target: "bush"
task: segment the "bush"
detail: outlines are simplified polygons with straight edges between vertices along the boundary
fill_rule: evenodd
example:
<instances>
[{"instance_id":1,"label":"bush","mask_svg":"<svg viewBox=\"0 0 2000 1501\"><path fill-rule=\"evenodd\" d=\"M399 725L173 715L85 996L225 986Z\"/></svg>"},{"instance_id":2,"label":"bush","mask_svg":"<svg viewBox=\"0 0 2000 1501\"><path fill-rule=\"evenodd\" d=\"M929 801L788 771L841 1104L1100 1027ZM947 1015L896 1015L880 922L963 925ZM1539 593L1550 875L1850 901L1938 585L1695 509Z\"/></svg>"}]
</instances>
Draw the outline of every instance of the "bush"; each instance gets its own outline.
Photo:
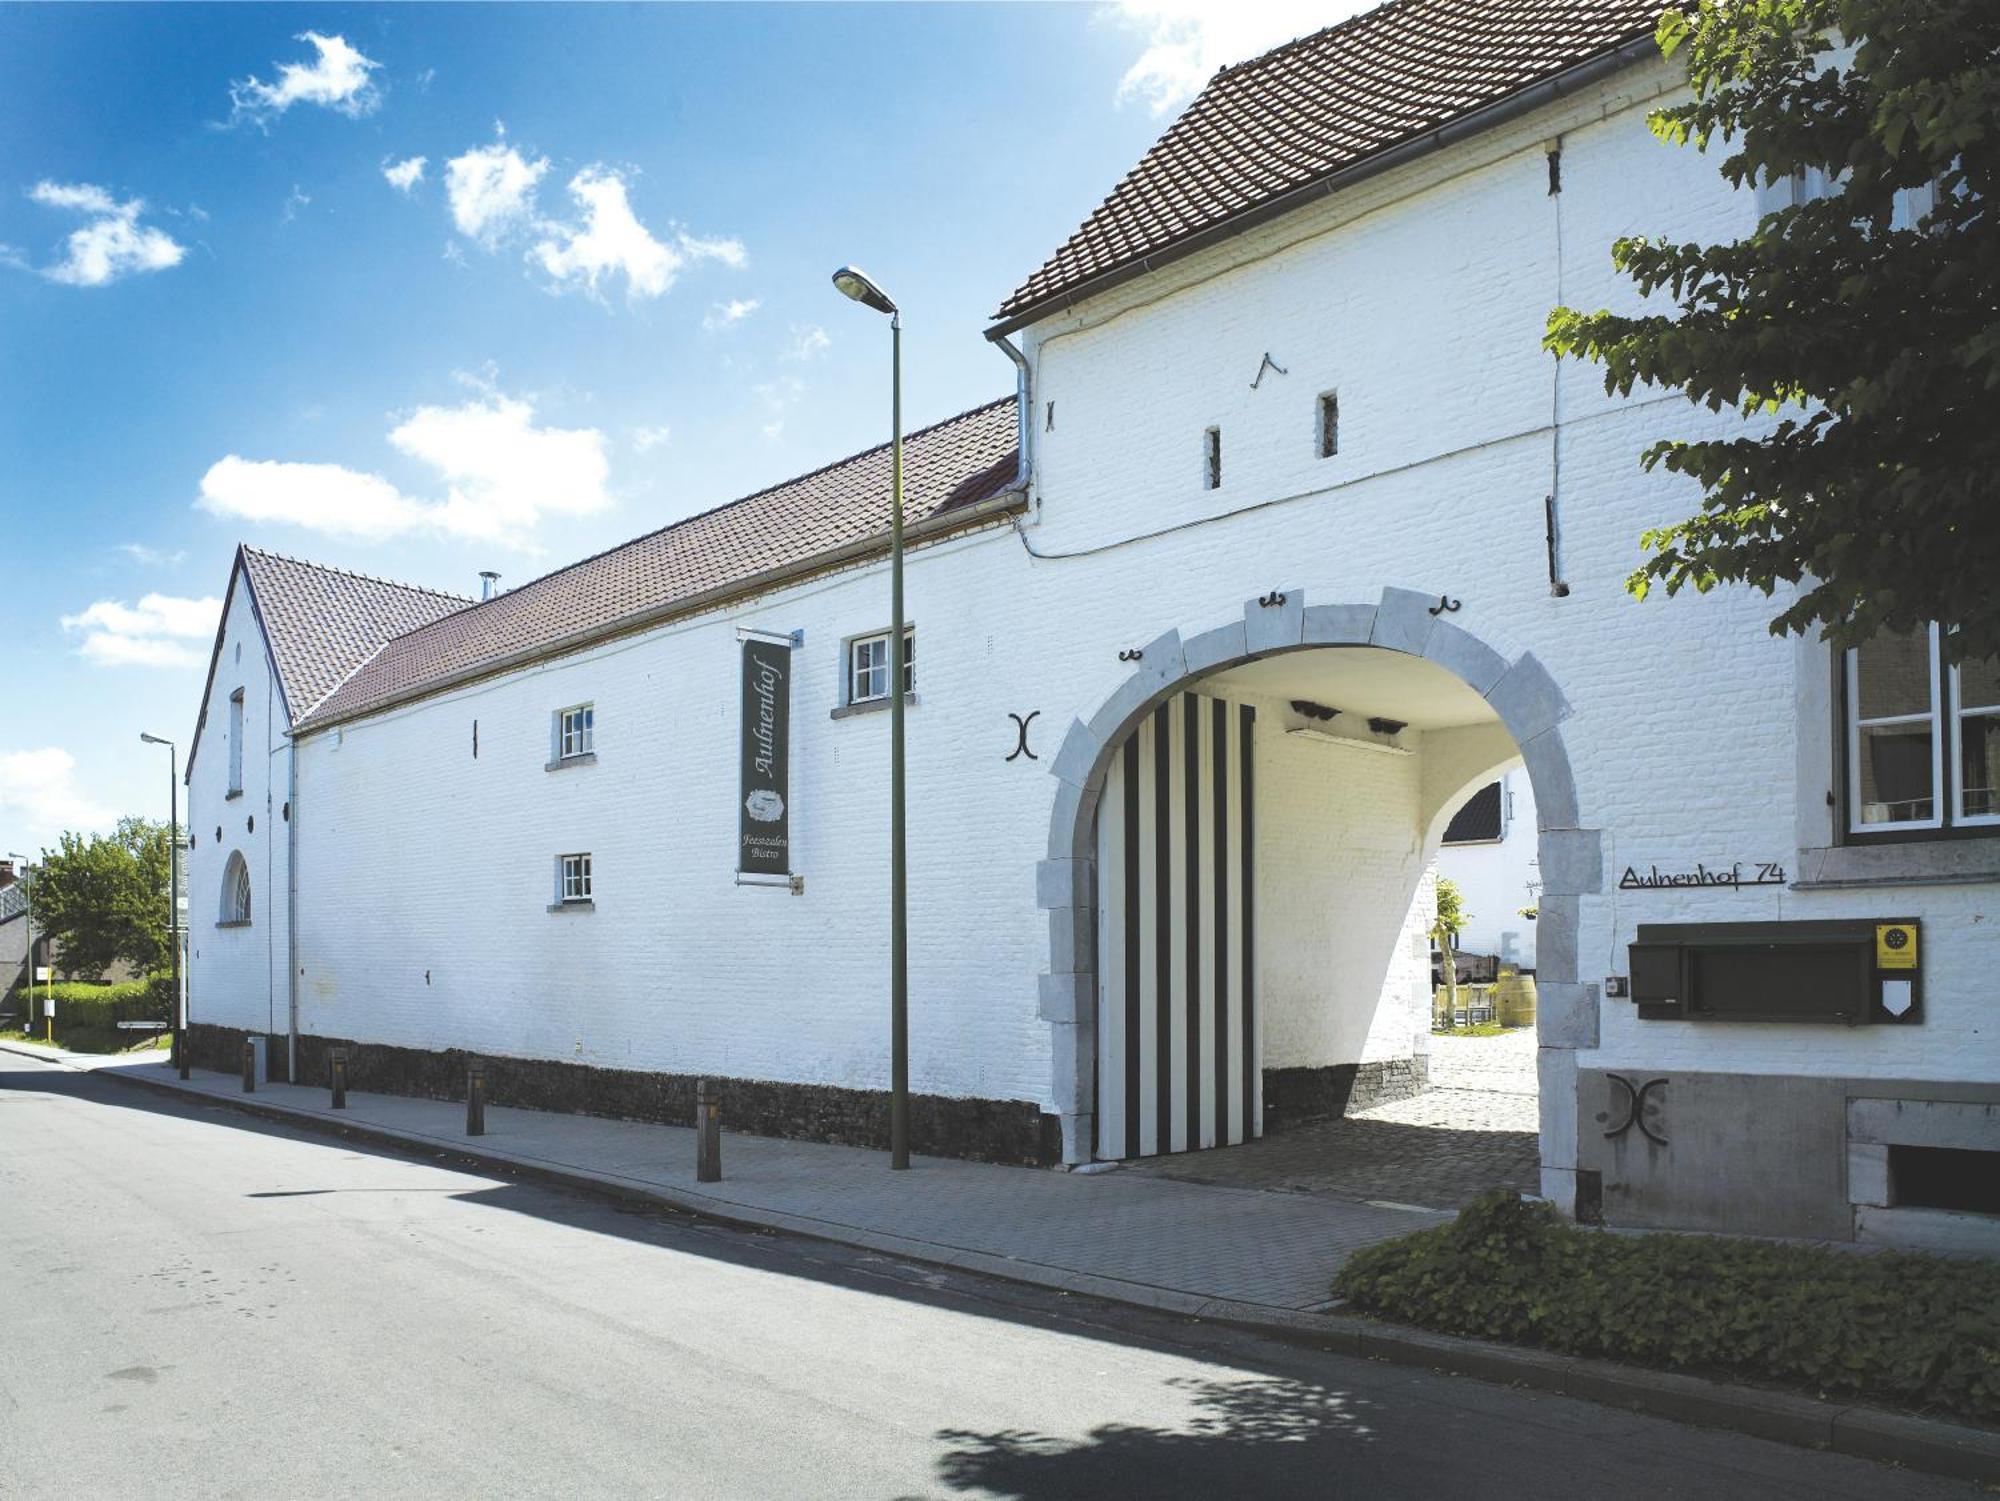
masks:
<instances>
[{"instance_id":1,"label":"bush","mask_svg":"<svg viewBox=\"0 0 2000 1501\"><path fill-rule=\"evenodd\" d=\"M169 1024L172 1018L173 982L169 975L155 975L147 979L106 985L82 982L59 982L52 985L35 985L33 994L37 1031L49 998L53 998L56 1037L61 1041L77 1038L116 1039L121 1021L155 1021ZM124 1041L138 1041L141 1037L126 1033Z\"/></svg>"},{"instance_id":2,"label":"bush","mask_svg":"<svg viewBox=\"0 0 2000 1501\"><path fill-rule=\"evenodd\" d=\"M1787 1383L1829 1394L1858 1395L1990 1421L2000 1420L2000 1264L1900 1253L1857 1253L1836 1248L1700 1236L1609 1234L1566 1225L1548 1207L1499 1190L1469 1203L1453 1223L1373 1246L1353 1255L1335 1278L1334 1291L1355 1309L1449 1334L1505 1340L1577 1355Z\"/></svg>"}]
</instances>

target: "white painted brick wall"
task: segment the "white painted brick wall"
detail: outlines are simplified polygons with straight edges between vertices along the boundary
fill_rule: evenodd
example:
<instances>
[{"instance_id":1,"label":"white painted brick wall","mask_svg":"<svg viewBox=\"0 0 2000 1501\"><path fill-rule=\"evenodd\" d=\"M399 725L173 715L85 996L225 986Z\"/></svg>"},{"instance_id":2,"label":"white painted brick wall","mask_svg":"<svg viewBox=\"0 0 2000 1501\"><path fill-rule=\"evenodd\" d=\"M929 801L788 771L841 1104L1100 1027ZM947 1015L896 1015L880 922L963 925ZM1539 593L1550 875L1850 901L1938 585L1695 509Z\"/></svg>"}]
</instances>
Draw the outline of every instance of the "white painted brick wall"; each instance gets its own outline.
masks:
<instances>
[{"instance_id":1,"label":"white painted brick wall","mask_svg":"<svg viewBox=\"0 0 2000 1501\"><path fill-rule=\"evenodd\" d=\"M1048 1028L1036 1015L1048 933L1033 887L1056 783L1044 773L1072 717L1088 717L1127 674L1118 650L1240 619L1244 601L1274 587L1303 589L1309 603L1373 602L1388 583L1462 598L1455 622L1508 655L1531 649L1565 688L1582 825L1606 830L1607 866L1793 859L1792 649L1764 632L1771 602L1740 592L1636 604L1622 591L1641 528L1693 508L1691 488L1636 464L1650 438L1727 424L1676 403L1609 402L1590 368L1553 373L1538 338L1558 290L1586 306L1630 299L1608 269L1609 240L1628 229L1707 236L1748 224L1753 206L1724 188L1711 161L1655 143L1638 106L1666 74L1642 70L1099 298L1037 332L1037 552L1084 555L1035 561L1006 528L918 552L908 570L922 703L910 713L912 1073L917 1090L1052 1102ZM842 638L885 624L886 579L871 566L309 738L301 749L302 1005L305 1030L423 1047L449 1045L618 1066L882 1086L887 1052L886 719L833 720ZM2000 1078L1985 980L2000 961L1991 886L1850 892L1608 893L1582 903L1584 976L1617 971L1636 921L1914 912L1926 921L1927 1024L1908 1029L1642 1026L1615 1001L1586 1065ZM738 623L807 633L793 703L794 836L805 895L733 887ZM1409 933L1422 872L1357 838L1353 865L1382 893L1367 919L1394 933L1377 998L1419 965ZM546 773L549 711L584 698L597 702L598 765ZM1350 1019L1266 1016L1272 1063L1337 1049ZM554 856L581 848L596 855L597 911L548 914ZM1542 521L1558 454L1567 599L1549 596ZM1421 1021L1413 982L1403 1018L1378 1004L1363 1053L1394 1057ZM1342 396L1342 454L1314 458L1314 397L1331 386ZM1267 985L1301 987L1305 968L1265 923ZM1200 488L1200 433L1223 426L1225 487ZM1014 714L1033 710L1038 761L1010 761ZM195 864L197 914L220 878L212 839ZM1564 134L1564 193L1549 197L1543 145ZM1326 786L1296 776L1288 795L1332 818ZM196 810L217 822L212 759L197 769ZM1230 510L1241 514L1140 542L1129 539ZM195 973L225 980L212 934ZM1258 824L1276 842L1285 810L1267 801ZM1265 351L1289 372L1248 386Z\"/></svg>"},{"instance_id":2,"label":"white painted brick wall","mask_svg":"<svg viewBox=\"0 0 2000 1501\"><path fill-rule=\"evenodd\" d=\"M1537 813L1529 776L1519 767L1502 775L1503 836L1498 842L1440 847L1437 854L1437 873L1456 883L1468 920L1458 942L1464 952L1492 955L1526 969L1534 968L1536 924L1520 916L1520 908L1534 904L1540 886L1537 859Z\"/></svg>"},{"instance_id":3,"label":"white painted brick wall","mask_svg":"<svg viewBox=\"0 0 2000 1501\"><path fill-rule=\"evenodd\" d=\"M260 1030L283 1031L288 1023L286 901L288 847L283 810L287 794L288 727L283 702L244 579L239 577L230 592L205 725L194 748L185 800L186 827L194 842L184 862L190 939L189 1010L191 1021ZM252 922L248 928L219 928L224 872L230 854L241 851L251 875ZM229 698L239 687L244 691L244 740L241 795L229 798Z\"/></svg>"}]
</instances>

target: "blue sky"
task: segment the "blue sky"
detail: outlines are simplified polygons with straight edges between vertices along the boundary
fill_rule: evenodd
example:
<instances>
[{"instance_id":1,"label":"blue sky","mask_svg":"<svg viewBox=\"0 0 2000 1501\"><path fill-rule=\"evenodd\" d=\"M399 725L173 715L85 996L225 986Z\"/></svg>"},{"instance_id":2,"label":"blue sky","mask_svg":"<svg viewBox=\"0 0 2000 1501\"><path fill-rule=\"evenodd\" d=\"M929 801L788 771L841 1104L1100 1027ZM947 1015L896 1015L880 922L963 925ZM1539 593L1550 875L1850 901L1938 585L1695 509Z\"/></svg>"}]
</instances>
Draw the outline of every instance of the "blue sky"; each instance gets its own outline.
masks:
<instances>
[{"instance_id":1,"label":"blue sky","mask_svg":"<svg viewBox=\"0 0 2000 1501\"><path fill-rule=\"evenodd\" d=\"M1179 0L1118 5L508 6L0 6L0 580L8 628L0 653L0 852L37 849L66 827L103 827L123 812L165 817L165 766L140 729L188 741L232 550L239 541L384 576L470 593L489 566L510 584L883 438L886 326L830 290L828 272L849 259L869 269L906 307L906 412L913 427L1009 391L1013 369L980 335L996 303L1066 237L1214 68L1358 9L1353 3L1205 6Z\"/></svg>"}]
</instances>

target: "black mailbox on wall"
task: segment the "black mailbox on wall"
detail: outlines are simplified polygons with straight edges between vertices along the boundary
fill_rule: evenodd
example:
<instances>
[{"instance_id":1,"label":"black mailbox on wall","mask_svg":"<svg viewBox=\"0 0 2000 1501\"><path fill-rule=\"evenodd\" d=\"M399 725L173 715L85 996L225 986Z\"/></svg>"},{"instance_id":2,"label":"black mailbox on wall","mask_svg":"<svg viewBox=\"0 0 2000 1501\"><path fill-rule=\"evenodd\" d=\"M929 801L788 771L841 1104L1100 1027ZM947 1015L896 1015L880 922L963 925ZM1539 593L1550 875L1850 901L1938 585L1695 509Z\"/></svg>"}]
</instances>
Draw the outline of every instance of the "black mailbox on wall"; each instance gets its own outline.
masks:
<instances>
[{"instance_id":1,"label":"black mailbox on wall","mask_svg":"<svg viewBox=\"0 0 2000 1501\"><path fill-rule=\"evenodd\" d=\"M1631 996L1644 1020L1876 1023L1909 1024L1922 1021L1918 925L1915 919L1686 924L1640 924L1630 951Z\"/></svg>"}]
</instances>

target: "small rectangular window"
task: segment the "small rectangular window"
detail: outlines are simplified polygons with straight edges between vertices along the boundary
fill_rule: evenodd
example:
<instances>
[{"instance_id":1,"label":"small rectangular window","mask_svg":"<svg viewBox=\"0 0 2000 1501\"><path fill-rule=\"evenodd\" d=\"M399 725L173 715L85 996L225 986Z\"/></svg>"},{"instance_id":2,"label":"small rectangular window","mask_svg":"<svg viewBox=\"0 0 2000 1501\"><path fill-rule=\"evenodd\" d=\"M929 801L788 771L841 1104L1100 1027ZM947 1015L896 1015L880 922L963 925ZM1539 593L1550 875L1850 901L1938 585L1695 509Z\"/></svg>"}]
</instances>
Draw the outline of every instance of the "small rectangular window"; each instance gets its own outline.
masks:
<instances>
[{"instance_id":1,"label":"small rectangular window","mask_svg":"<svg viewBox=\"0 0 2000 1501\"><path fill-rule=\"evenodd\" d=\"M1219 427L1210 427L1204 433L1204 482L1207 489L1219 489L1222 483L1222 457L1220 432Z\"/></svg>"},{"instance_id":2,"label":"small rectangular window","mask_svg":"<svg viewBox=\"0 0 2000 1501\"><path fill-rule=\"evenodd\" d=\"M244 735L244 689L238 688L231 696L229 704L228 748L229 766L228 791L232 794L240 793L243 787Z\"/></svg>"},{"instance_id":3,"label":"small rectangular window","mask_svg":"<svg viewBox=\"0 0 2000 1501\"><path fill-rule=\"evenodd\" d=\"M563 854L559 859L559 899L563 904L593 901L592 857L590 853Z\"/></svg>"},{"instance_id":4,"label":"small rectangular window","mask_svg":"<svg viewBox=\"0 0 2000 1501\"><path fill-rule=\"evenodd\" d=\"M564 709L558 712L557 733L557 760L564 760L594 753L594 705L584 704Z\"/></svg>"},{"instance_id":5,"label":"small rectangular window","mask_svg":"<svg viewBox=\"0 0 2000 1501\"><path fill-rule=\"evenodd\" d=\"M1339 434L1339 409L1337 392L1326 392L1318 397L1318 453L1321 458L1336 456L1338 452Z\"/></svg>"},{"instance_id":6,"label":"small rectangular window","mask_svg":"<svg viewBox=\"0 0 2000 1501\"><path fill-rule=\"evenodd\" d=\"M889 693L889 632L853 639L849 649L849 703L856 704L888 699ZM905 630L903 640L903 691L907 694L914 691L914 631Z\"/></svg>"},{"instance_id":7,"label":"small rectangular window","mask_svg":"<svg viewBox=\"0 0 2000 1501\"><path fill-rule=\"evenodd\" d=\"M1968 660L1952 668L1952 706L1954 722L1954 813L1958 821L1968 824L2000 824L2000 659Z\"/></svg>"}]
</instances>

